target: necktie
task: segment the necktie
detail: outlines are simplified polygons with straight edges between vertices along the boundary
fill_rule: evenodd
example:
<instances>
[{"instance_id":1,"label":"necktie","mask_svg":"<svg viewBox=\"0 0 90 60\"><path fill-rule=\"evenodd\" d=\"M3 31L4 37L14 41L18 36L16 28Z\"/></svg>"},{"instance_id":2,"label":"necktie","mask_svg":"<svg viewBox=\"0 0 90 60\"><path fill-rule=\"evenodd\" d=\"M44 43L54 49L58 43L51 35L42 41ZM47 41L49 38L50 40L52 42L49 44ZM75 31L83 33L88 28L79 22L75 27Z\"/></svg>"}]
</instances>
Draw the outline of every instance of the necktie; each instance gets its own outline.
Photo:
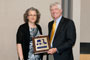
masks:
<instances>
[{"instance_id":1,"label":"necktie","mask_svg":"<svg viewBox=\"0 0 90 60\"><path fill-rule=\"evenodd\" d=\"M56 25L56 21L54 21L52 28L52 30L50 38L50 46L55 32ZM49 55L49 60L54 60L53 55Z\"/></svg>"},{"instance_id":2,"label":"necktie","mask_svg":"<svg viewBox=\"0 0 90 60\"><path fill-rule=\"evenodd\" d=\"M52 30L50 38L50 46L55 32L56 26L56 21L54 21L52 28Z\"/></svg>"}]
</instances>

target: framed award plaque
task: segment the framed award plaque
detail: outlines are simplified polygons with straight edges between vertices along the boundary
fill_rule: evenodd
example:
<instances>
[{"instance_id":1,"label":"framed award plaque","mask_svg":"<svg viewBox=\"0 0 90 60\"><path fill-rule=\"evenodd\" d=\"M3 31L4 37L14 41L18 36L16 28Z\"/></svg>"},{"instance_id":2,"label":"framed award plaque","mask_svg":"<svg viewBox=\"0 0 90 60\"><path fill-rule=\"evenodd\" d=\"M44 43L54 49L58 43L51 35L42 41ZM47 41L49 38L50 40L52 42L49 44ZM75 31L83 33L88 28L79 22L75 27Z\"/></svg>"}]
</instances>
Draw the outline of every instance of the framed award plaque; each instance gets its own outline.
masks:
<instances>
[{"instance_id":1,"label":"framed award plaque","mask_svg":"<svg viewBox=\"0 0 90 60\"><path fill-rule=\"evenodd\" d=\"M43 53L44 53L50 49L50 45L48 36L37 36L39 37L34 37L32 38L33 42L34 54Z\"/></svg>"}]
</instances>

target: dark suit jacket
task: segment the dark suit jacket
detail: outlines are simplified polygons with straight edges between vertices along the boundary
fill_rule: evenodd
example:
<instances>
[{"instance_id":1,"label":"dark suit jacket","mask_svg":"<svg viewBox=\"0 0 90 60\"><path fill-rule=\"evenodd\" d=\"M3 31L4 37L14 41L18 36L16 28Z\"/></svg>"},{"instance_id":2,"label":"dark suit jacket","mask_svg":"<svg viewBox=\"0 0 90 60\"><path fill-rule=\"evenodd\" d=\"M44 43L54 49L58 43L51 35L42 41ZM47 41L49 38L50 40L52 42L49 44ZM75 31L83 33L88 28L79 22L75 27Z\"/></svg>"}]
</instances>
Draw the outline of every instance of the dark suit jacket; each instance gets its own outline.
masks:
<instances>
[{"instance_id":1,"label":"dark suit jacket","mask_svg":"<svg viewBox=\"0 0 90 60\"><path fill-rule=\"evenodd\" d=\"M54 54L53 53L54 59L55 60L75 60L73 58L72 47L74 46L76 38L76 31L74 23L72 20L62 17L61 21L60 22L56 31L53 43L53 48L57 48L58 51ZM49 22L48 26L49 32L49 38L52 30L52 26L54 21L50 21L52 22Z\"/></svg>"},{"instance_id":2,"label":"dark suit jacket","mask_svg":"<svg viewBox=\"0 0 90 60\"><path fill-rule=\"evenodd\" d=\"M30 38L30 34L29 27L28 23L24 23L26 24L19 25L21 26L19 27L17 32L16 39L17 44L21 44L22 46L23 53L24 57L24 60L27 60L28 56L29 48ZM41 25L36 24L36 25L39 30L40 34L42 34L42 30L40 26ZM41 53L41 57L42 59L42 55Z\"/></svg>"}]
</instances>

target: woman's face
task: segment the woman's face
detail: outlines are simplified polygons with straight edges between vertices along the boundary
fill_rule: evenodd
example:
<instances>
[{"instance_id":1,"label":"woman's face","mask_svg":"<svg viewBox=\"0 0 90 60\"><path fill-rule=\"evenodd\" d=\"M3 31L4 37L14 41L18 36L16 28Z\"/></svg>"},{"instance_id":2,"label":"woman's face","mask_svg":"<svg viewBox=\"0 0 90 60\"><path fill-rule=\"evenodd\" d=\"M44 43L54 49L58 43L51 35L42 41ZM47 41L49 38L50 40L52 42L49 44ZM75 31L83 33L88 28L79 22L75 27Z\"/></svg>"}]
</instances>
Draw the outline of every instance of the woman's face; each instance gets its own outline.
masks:
<instances>
[{"instance_id":1,"label":"woman's face","mask_svg":"<svg viewBox=\"0 0 90 60\"><path fill-rule=\"evenodd\" d=\"M30 23L35 23L37 19L37 15L36 11L32 10L31 9L28 13L28 15L27 19L28 19Z\"/></svg>"}]
</instances>

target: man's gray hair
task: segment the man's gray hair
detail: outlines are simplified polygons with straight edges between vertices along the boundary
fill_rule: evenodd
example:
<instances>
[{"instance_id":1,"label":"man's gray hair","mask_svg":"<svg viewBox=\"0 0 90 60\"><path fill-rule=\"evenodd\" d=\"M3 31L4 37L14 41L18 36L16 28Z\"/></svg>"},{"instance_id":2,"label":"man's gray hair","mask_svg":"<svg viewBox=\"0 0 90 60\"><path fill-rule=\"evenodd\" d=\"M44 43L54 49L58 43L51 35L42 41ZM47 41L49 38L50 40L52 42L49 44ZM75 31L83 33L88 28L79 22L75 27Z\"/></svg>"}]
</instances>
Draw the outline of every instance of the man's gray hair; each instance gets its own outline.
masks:
<instances>
[{"instance_id":1,"label":"man's gray hair","mask_svg":"<svg viewBox=\"0 0 90 60\"><path fill-rule=\"evenodd\" d=\"M52 3L50 6L50 8L56 5L57 5L59 9L62 9L62 4L58 3L60 2L54 2L56 3Z\"/></svg>"}]
</instances>

